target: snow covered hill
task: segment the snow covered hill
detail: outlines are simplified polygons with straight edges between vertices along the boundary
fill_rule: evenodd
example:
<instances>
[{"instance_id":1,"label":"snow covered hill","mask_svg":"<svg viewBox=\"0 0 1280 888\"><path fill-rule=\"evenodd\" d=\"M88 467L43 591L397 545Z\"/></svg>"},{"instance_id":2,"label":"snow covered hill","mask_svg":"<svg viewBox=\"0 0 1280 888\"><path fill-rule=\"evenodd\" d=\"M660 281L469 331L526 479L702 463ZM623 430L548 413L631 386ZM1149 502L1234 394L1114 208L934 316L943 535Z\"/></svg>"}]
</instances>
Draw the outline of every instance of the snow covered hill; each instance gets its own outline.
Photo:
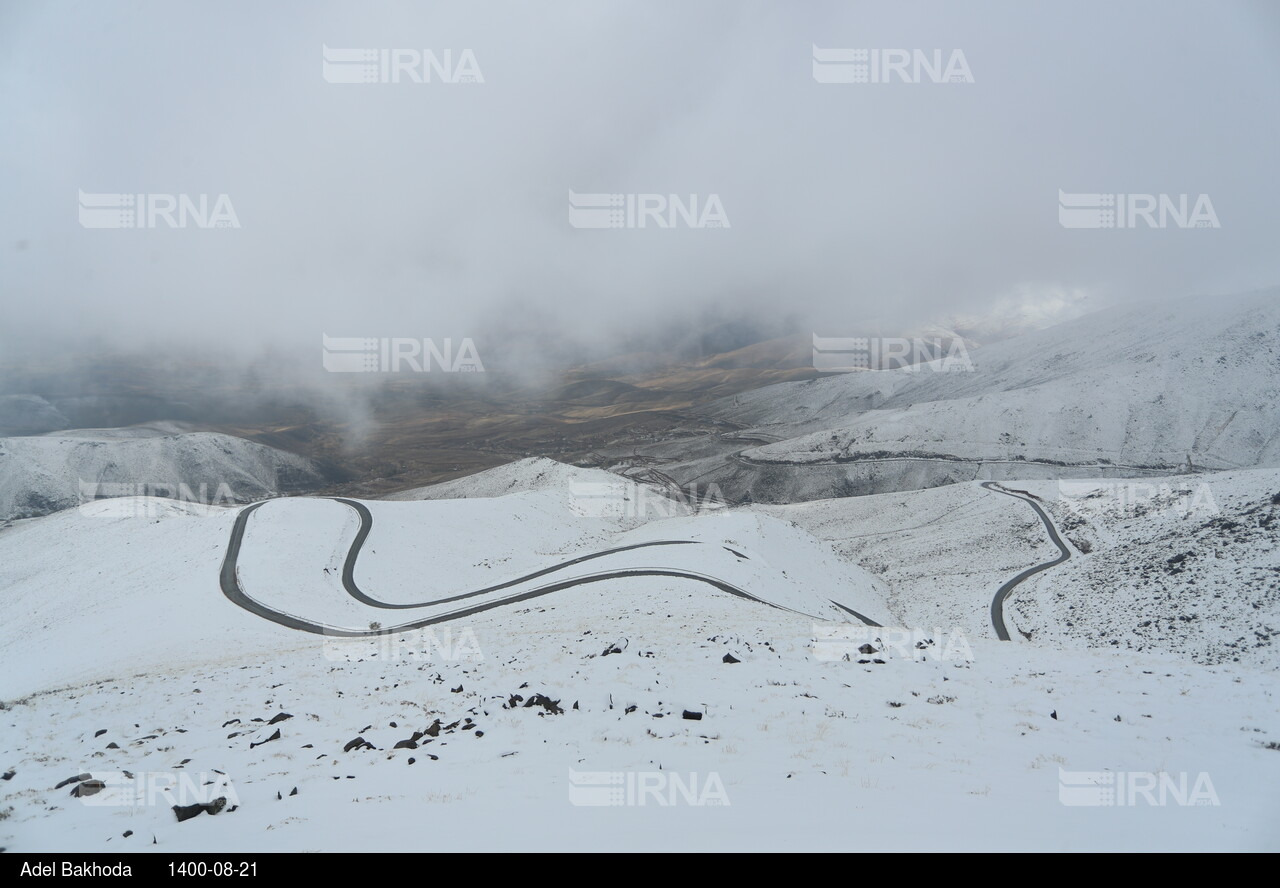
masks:
<instances>
[{"instance_id":1,"label":"snow covered hill","mask_svg":"<svg viewBox=\"0 0 1280 888\"><path fill-rule=\"evenodd\" d=\"M1084 647L1167 653L1208 665L1239 663L1266 670L1280 669L1275 646L1280 627L1280 469L1255 469L1160 478L1009 482L1038 499L1070 545L1071 559L1020 584L1005 606L1006 618L1020 638L1056 650ZM970 482L917 491L823 500L783 506L756 506L754 510L793 522L834 546L841 556L875 574L888 587L888 608L909 626L960 628L976 637L993 638L990 599L1002 582L1027 567L1053 559L1058 553L1031 507Z\"/></svg>"},{"instance_id":2,"label":"snow covered hill","mask_svg":"<svg viewBox=\"0 0 1280 888\"><path fill-rule=\"evenodd\" d=\"M1033 482L1022 486L1040 497L1080 554L1061 566L1028 582L1013 600L1013 621L1021 630L1051 644L1083 643L1093 647L1110 646L1139 651L1155 650L1173 653L1207 664L1243 663L1274 670L1280 665L1280 470L1259 469L1242 471L1124 481Z\"/></svg>"},{"instance_id":3,"label":"snow covered hill","mask_svg":"<svg viewBox=\"0 0 1280 888\"><path fill-rule=\"evenodd\" d=\"M354 580L369 596L401 608L385 609L363 605L344 590L341 573L360 526L359 513L342 501L289 497L268 501L247 518L235 571L245 594L277 610L320 623L358 631L439 612L441 608L399 606L457 596L474 589L504 586L484 602L606 571L639 572L648 569L714 577L764 600L824 620L851 620L832 600L866 614L886 611L884 585L797 526L752 512L722 512L646 521L624 513L576 509L574 491L566 487L489 499L365 503L373 522L354 563ZM219 586L219 573L238 511L151 499L141 503L119 498L12 525L0 532L0 577L6 616L1 652L9 666L0 677L0 696L9 697L140 668L161 668L167 663L217 661L248 646L261 656L297 635L233 605ZM584 585L606 599L649 578L638 576ZM705 597L726 594L695 579L659 578ZM76 539L76 558L48 558L66 539ZM50 632L59 639L56 657L47 649Z\"/></svg>"},{"instance_id":4,"label":"snow covered hill","mask_svg":"<svg viewBox=\"0 0 1280 888\"><path fill-rule=\"evenodd\" d=\"M16 850L315 850L628 848L691 849L1274 848L1280 801L1268 789L1280 774L1280 706L1273 697L1274 665L1257 658L1206 668L1187 647L1096 644L1087 632L1051 631L1042 620L1061 617L1061 565L1014 595L1012 621L1033 638L997 643L985 620L994 587L1055 552L1028 502L971 484L891 495L656 516L635 509L637 487L590 471L525 463L472 481L472 490L514 494L407 502L362 502L372 519L350 577L374 607L351 594L342 577L364 519L347 501L297 498L226 510L170 501L106 501L0 529L0 699L6 735L0 845ZM1156 533L1105 520L1072 524L1046 488L1042 495L1072 541L1107 571ZM359 639L287 628L236 604L219 584L234 527L244 524L232 585L275 612L367 634ZM1279 473L1214 482L1222 517L1251 515L1251 536L1272 526L1259 494ZM1173 775L1158 797L1121 807L1080 800L1104 776L1124 782L1159 771ZM420 630L383 631L478 587L500 589L468 600L496 604ZM179 821L173 803L217 810ZM755 601L698 580L709 576L750 592ZM885 627L865 626L832 600L875 617ZM569 581L549 595L516 598L553 580ZM1091 501L1085 487L1065 490L1072 504ZM1229 628L1272 615L1255 609ZM609 566L621 575L585 583ZM601 509L600 490L619 494Z\"/></svg>"},{"instance_id":5,"label":"snow covered hill","mask_svg":"<svg viewBox=\"0 0 1280 888\"><path fill-rule=\"evenodd\" d=\"M42 436L0 438L0 520L34 517L70 508L90 499L133 495L150 495L225 505L314 488L325 482L319 467L304 457L228 435L188 431L176 424L161 423L117 429L70 430Z\"/></svg>"},{"instance_id":6,"label":"snow covered hill","mask_svg":"<svg viewBox=\"0 0 1280 888\"><path fill-rule=\"evenodd\" d=\"M694 478L717 483L730 498L782 503L830 496L842 489L861 494L927 487L979 478L1127 477L1174 474L1188 465L1203 470L1280 465L1280 289L1223 298L1192 298L1100 312L971 352L973 371L894 370L840 374L826 379L772 386L718 401L704 410L705 417L735 431L718 439L707 454L692 458L688 442L665 443L638 450L663 462L663 470L681 482Z\"/></svg>"},{"instance_id":7,"label":"snow covered hill","mask_svg":"<svg viewBox=\"0 0 1280 888\"><path fill-rule=\"evenodd\" d=\"M618 476L603 470L576 467L543 457L533 457L483 471L457 479L388 495L385 499L395 501L495 497L514 493L531 492L553 489L567 492L573 484L602 483L615 486L620 483Z\"/></svg>"}]
</instances>

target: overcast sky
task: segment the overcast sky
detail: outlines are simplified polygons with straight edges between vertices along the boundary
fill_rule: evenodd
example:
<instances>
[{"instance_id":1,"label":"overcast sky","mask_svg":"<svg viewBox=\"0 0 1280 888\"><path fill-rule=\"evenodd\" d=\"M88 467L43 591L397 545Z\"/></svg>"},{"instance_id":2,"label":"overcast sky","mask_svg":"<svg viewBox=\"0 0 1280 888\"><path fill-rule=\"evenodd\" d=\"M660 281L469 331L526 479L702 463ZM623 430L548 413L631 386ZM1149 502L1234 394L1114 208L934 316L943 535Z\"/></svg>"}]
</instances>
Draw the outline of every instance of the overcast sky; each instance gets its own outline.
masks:
<instances>
[{"instance_id":1,"label":"overcast sky","mask_svg":"<svg viewBox=\"0 0 1280 888\"><path fill-rule=\"evenodd\" d=\"M1247 290L1279 283L1280 7L1270 2L857 3L661 2L502 3L62 2L0 2L0 344L100 336L126 347L190 343L314 348L320 336L467 337L499 323L535 337L542 324L590 338L715 304L767 317L796 312L830 335L851 335L865 315L919 318L983 308L1014 296L1105 301ZM1059 225L1057 191L1209 195L1220 229L1076 230ZM108 230L81 226L78 192L228 195L240 228ZM717 195L730 227L578 230L569 223L569 192ZM817 83L812 70L813 47L962 51L972 83ZM470 50L484 83L328 83L322 74L322 47L448 51Z\"/></svg>"}]
</instances>

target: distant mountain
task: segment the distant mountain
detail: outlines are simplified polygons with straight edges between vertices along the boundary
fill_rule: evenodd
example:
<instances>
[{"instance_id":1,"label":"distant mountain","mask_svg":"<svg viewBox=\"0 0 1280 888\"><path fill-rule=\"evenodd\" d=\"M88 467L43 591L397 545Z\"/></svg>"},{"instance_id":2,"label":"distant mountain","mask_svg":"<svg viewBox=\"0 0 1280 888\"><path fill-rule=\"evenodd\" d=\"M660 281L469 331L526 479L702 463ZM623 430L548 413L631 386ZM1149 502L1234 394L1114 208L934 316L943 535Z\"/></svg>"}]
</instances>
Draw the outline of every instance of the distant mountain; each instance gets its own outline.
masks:
<instances>
[{"instance_id":1,"label":"distant mountain","mask_svg":"<svg viewBox=\"0 0 1280 888\"><path fill-rule=\"evenodd\" d=\"M178 424L166 423L119 429L68 430L54 435L0 438L0 520L34 517L70 508L93 499L144 495L186 499L215 505L232 505L282 493L307 491L323 484L326 480L318 465L304 457L227 435L186 431Z\"/></svg>"},{"instance_id":2,"label":"distant mountain","mask_svg":"<svg viewBox=\"0 0 1280 888\"><path fill-rule=\"evenodd\" d=\"M1222 298L1194 298L1108 310L968 352L972 370L917 367L900 370L846 373L767 387L710 403L694 414L731 431L694 448L687 442L664 442L638 450L678 480L716 481L730 497L783 502L831 496L833 491L871 493L933 486L976 478L1143 476L1188 470L1280 465L1280 289Z\"/></svg>"},{"instance_id":3,"label":"distant mountain","mask_svg":"<svg viewBox=\"0 0 1280 888\"><path fill-rule=\"evenodd\" d=\"M21 435L39 434L64 428L69 424L67 418L52 404L44 398L34 394L18 394L16 395L0 395L0 433Z\"/></svg>"}]
</instances>

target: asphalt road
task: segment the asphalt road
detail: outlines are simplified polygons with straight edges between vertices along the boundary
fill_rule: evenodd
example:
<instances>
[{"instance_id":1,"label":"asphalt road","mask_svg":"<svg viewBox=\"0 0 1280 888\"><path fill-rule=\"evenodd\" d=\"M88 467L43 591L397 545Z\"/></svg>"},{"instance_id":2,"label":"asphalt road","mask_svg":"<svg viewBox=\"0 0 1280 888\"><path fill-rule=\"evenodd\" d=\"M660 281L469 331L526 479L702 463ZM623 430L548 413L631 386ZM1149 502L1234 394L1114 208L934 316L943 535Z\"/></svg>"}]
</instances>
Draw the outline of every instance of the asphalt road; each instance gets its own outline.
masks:
<instances>
[{"instance_id":1,"label":"asphalt road","mask_svg":"<svg viewBox=\"0 0 1280 888\"><path fill-rule=\"evenodd\" d=\"M1005 600L1017 585L1032 576L1066 561L1071 557L1071 553L1059 534L1057 529L1045 511L1028 492L1004 488L996 482L988 481L981 484L984 488L1027 502L1035 511L1043 523L1052 541L1061 552L1056 559L1036 565L1020 573L1002 585L996 593L991 604L991 615L992 623L998 638L1005 641L1011 640L1003 615L1003 605Z\"/></svg>"},{"instance_id":2,"label":"asphalt road","mask_svg":"<svg viewBox=\"0 0 1280 888\"><path fill-rule=\"evenodd\" d=\"M257 503L242 510L236 518L220 573L221 591L232 603L262 618L296 630L337 637L365 637L391 634L460 619L498 607L523 602L568 588L609 580L634 577L674 577L698 581L740 598L794 613L802 613L770 602L716 577L676 568L629 568L582 575L525 590L516 594L492 599L427 617L377 629L352 629L324 624L271 608L248 595L239 582L237 565L244 534L251 515L266 503ZM354 500L334 498L357 511L360 527L349 549L343 567L342 584L349 595L366 605L386 609L418 608L453 603L515 586L574 565L619 552L648 547L675 545L708 545L691 540L668 540L630 545L588 554L494 586L426 602L406 604L395 604L379 601L360 590L354 579L355 563L372 527L372 515L364 505ZM880 625L832 600L833 605L872 626Z\"/></svg>"}]
</instances>

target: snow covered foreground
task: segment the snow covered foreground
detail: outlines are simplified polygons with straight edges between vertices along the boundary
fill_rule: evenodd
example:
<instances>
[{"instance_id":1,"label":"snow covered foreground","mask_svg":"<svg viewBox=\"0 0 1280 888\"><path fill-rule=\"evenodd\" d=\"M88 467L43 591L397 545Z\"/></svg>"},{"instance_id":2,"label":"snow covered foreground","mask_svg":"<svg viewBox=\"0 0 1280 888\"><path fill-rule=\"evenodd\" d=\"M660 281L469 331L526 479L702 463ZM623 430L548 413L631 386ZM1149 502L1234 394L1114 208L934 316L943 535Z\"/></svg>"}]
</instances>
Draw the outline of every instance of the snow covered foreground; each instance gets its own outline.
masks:
<instances>
[{"instance_id":1,"label":"snow covered foreground","mask_svg":"<svg viewBox=\"0 0 1280 888\"><path fill-rule=\"evenodd\" d=\"M494 583L591 551L662 538L701 539L707 547L706 571L738 571L731 581L793 610L774 608L678 577L637 577L573 587L411 634L349 640L288 630L235 606L221 593L217 579L236 512L157 503L149 514L104 503L18 524L0 533L0 647L6 781L0 782L0 844L12 850L93 850L848 849L1274 849L1280 845L1280 715L1273 670L1242 662L1207 666L1180 652L1090 649L1073 638L996 643L983 619L994 585L1045 555L1025 503L964 484L918 494L956 497L968 516L932 523L968 529L959 541L980 578L953 584L954 534L915 531L917 544L854 564L857 519L835 520L837 508L875 506L871 498L788 507L639 521L633 516L583 514L563 487L553 485L492 499L368 504L374 522L354 572L361 589L389 602L419 601ZM355 608L336 577L358 523L353 510L332 500L276 500L250 518L241 555L241 584L281 609L351 627L414 612ZM892 627L909 620L920 635L873 629L824 609L835 585L844 603ZM177 821L164 790L180 803L228 799L220 813ZM902 572L934 573L932 599L949 606L905 614L927 583ZM61 782L85 773L105 787L79 799ZM1088 772L1108 772L1114 794L1100 795ZM881 501L875 531L892 527ZM714 541L747 557L710 552Z\"/></svg>"}]
</instances>

